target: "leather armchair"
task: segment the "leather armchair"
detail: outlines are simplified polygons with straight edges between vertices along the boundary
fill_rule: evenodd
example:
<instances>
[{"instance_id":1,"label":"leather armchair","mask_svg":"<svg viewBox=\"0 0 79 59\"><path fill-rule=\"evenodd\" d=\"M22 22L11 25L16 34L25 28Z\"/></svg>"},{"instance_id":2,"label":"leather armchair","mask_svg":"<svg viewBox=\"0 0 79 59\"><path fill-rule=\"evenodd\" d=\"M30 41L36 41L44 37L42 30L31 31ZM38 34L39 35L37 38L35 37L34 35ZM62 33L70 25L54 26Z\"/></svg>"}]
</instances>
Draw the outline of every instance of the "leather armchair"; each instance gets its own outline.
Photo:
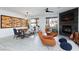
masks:
<instances>
[{"instance_id":1,"label":"leather armchair","mask_svg":"<svg viewBox=\"0 0 79 59\"><path fill-rule=\"evenodd\" d=\"M70 35L70 39L74 41L75 43L79 44L79 32L75 32Z\"/></svg>"}]
</instances>

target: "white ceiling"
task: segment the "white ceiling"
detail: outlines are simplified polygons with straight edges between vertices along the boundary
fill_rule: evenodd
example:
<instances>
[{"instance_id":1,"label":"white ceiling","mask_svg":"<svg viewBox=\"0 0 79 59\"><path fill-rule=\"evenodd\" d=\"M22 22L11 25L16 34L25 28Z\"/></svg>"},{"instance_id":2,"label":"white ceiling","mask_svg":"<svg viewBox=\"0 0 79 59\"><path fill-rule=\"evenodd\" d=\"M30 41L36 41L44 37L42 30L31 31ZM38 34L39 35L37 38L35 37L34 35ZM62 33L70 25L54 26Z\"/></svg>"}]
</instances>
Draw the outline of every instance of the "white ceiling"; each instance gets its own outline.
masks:
<instances>
[{"instance_id":1,"label":"white ceiling","mask_svg":"<svg viewBox=\"0 0 79 59\"><path fill-rule=\"evenodd\" d=\"M27 11L30 16L41 15L45 15L46 14L45 9L48 7L1 7L1 8L6 10L11 11L24 15L26 14ZM49 10L54 11L54 15L55 13L59 13L72 9L76 7L49 7L48 6Z\"/></svg>"}]
</instances>

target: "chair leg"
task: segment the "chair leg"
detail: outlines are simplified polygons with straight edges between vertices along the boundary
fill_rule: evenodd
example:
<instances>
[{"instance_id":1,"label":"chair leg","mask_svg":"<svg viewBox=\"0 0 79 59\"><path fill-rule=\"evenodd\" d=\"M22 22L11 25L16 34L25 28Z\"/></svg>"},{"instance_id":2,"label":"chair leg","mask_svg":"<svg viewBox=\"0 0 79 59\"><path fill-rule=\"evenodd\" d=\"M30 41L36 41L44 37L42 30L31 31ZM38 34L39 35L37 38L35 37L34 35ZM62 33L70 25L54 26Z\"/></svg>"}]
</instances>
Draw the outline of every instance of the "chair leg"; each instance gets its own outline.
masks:
<instances>
[{"instance_id":1,"label":"chair leg","mask_svg":"<svg viewBox=\"0 0 79 59\"><path fill-rule=\"evenodd\" d=\"M15 39L15 34L13 38Z\"/></svg>"},{"instance_id":2,"label":"chair leg","mask_svg":"<svg viewBox=\"0 0 79 59\"><path fill-rule=\"evenodd\" d=\"M14 39L17 38L16 34L15 36L14 34Z\"/></svg>"}]
</instances>

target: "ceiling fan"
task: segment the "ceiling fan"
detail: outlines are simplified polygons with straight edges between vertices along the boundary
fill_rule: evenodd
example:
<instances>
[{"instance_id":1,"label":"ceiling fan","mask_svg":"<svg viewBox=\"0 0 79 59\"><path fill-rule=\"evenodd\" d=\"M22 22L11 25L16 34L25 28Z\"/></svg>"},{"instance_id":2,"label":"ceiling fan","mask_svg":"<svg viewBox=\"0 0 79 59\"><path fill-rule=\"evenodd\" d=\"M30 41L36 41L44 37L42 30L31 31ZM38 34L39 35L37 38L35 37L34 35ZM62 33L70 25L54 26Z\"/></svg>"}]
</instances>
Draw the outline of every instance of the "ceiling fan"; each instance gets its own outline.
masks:
<instances>
[{"instance_id":1,"label":"ceiling fan","mask_svg":"<svg viewBox=\"0 0 79 59\"><path fill-rule=\"evenodd\" d=\"M48 12L53 13L53 11L51 11L47 8L46 7L45 12Z\"/></svg>"}]
</instances>

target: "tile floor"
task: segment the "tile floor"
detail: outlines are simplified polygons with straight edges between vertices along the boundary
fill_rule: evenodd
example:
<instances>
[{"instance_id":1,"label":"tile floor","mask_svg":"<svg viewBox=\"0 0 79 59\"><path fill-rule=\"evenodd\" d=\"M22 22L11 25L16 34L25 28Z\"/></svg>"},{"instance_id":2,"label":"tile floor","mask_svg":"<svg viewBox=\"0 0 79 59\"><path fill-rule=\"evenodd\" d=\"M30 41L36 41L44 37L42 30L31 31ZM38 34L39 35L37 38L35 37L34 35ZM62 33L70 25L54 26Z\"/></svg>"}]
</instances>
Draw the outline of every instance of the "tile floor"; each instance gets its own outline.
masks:
<instances>
[{"instance_id":1,"label":"tile floor","mask_svg":"<svg viewBox=\"0 0 79 59\"><path fill-rule=\"evenodd\" d=\"M73 41L69 40L69 38L63 36L59 36L55 37L56 42L56 46L53 47L49 46L43 46L41 41L38 35L34 36L30 36L32 37L22 39L18 38L17 39L15 38L14 40L13 36L8 37L4 38L0 38L0 51L64 51L66 50L61 49L59 45L60 45L59 40L59 38L63 37L67 39L67 41L71 44L73 48L72 47L72 51L79 51L79 48Z\"/></svg>"}]
</instances>

